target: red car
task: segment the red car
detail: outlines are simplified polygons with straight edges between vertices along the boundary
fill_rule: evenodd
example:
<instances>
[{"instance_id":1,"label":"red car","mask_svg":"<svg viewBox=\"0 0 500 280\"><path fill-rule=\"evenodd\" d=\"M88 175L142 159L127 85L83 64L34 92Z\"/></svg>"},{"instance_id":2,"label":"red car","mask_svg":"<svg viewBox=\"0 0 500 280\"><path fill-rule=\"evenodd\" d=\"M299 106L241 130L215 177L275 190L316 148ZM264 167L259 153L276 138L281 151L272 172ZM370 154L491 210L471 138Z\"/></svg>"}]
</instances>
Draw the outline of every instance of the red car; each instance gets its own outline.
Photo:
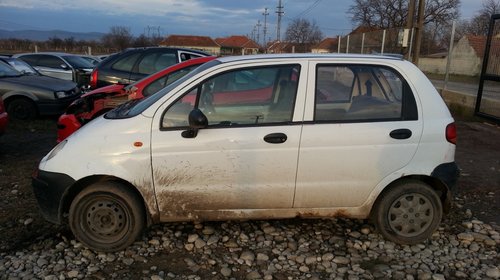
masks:
<instances>
[{"instance_id":1,"label":"red car","mask_svg":"<svg viewBox=\"0 0 500 280\"><path fill-rule=\"evenodd\" d=\"M123 103L129 100L138 99L149 96L183 76L200 65L216 58L211 56L191 59L172 66L144 78L134 83L127 86L122 84L111 85L96 89L83 95L72 103L60 117L58 121L58 134L57 141L60 142L91 120L101 115Z\"/></svg>"},{"instance_id":2,"label":"red car","mask_svg":"<svg viewBox=\"0 0 500 280\"><path fill-rule=\"evenodd\" d=\"M1 135L5 132L8 121L8 115L5 108L2 97L0 95L0 135Z\"/></svg>"}]
</instances>

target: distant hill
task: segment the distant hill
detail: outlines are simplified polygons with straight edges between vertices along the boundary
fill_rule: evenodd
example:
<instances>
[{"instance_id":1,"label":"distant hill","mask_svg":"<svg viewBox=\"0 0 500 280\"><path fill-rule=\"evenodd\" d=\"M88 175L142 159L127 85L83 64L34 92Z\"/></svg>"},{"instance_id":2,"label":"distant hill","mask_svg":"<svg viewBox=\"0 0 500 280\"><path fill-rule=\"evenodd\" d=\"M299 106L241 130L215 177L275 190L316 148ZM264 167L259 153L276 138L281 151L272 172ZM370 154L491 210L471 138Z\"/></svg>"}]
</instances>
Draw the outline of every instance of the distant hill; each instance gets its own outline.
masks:
<instances>
[{"instance_id":1,"label":"distant hill","mask_svg":"<svg viewBox=\"0 0 500 280\"><path fill-rule=\"evenodd\" d=\"M73 32L58 30L45 31L35 30L26 30L12 31L4 30L0 29L0 39L16 38L17 39L27 39L35 41L45 41L52 37L56 37L62 39L73 37L76 40L100 40L106 33L94 32Z\"/></svg>"}]
</instances>

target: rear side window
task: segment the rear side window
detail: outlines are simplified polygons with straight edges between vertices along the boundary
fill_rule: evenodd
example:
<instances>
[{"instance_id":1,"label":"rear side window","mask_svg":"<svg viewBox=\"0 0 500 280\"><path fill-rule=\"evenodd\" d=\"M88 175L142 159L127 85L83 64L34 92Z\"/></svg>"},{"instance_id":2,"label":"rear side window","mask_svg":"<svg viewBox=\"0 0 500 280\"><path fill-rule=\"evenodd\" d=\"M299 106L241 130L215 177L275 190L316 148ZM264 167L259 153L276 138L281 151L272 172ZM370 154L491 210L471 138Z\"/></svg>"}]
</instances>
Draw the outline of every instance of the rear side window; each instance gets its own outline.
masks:
<instances>
[{"instance_id":1,"label":"rear side window","mask_svg":"<svg viewBox=\"0 0 500 280\"><path fill-rule=\"evenodd\" d=\"M151 74L157 72L177 63L177 59L175 53L154 52L149 54L145 55L139 63L138 68L138 72L142 74Z\"/></svg>"},{"instance_id":2,"label":"rear side window","mask_svg":"<svg viewBox=\"0 0 500 280\"><path fill-rule=\"evenodd\" d=\"M393 69L381 66L365 65L318 65L316 73L315 106L315 121L349 122L405 120L417 120L417 112L415 100L411 91L405 80Z\"/></svg>"},{"instance_id":3,"label":"rear side window","mask_svg":"<svg viewBox=\"0 0 500 280\"><path fill-rule=\"evenodd\" d=\"M18 57L29 64L33 66L36 66L36 63L38 59L38 55L25 55L20 57Z\"/></svg>"},{"instance_id":4,"label":"rear side window","mask_svg":"<svg viewBox=\"0 0 500 280\"><path fill-rule=\"evenodd\" d=\"M37 62L37 66L53 68L62 68L61 65L66 65L66 63L61 59L55 56L47 55L40 55L40 57L38 61Z\"/></svg>"},{"instance_id":5,"label":"rear side window","mask_svg":"<svg viewBox=\"0 0 500 280\"><path fill-rule=\"evenodd\" d=\"M118 61L114 63L112 67L113 69L127 72L131 72L136 62L141 54L142 53L134 53L119 59L118 60Z\"/></svg>"},{"instance_id":6,"label":"rear side window","mask_svg":"<svg viewBox=\"0 0 500 280\"><path fill-rule=\"evenodd\" d=\"M194 66L187 67L176 71L157 79L144 88L143 93L144 96L149 96L153 94L170 84L184 76L188 73L200 65L192 65Z\"/></svg>"}]
</instances>

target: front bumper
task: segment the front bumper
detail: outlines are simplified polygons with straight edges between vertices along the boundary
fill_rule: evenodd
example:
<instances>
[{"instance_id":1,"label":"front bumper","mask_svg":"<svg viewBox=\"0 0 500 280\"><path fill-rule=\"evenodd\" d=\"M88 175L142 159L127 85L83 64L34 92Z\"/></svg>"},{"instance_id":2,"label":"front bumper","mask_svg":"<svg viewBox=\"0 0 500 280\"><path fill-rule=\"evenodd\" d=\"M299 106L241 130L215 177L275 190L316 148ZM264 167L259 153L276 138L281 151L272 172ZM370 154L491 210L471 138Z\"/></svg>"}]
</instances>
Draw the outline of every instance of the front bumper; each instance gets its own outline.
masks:
<instances>
[{"instance_id":1,"label":"front bumper","mask_svg":"<svg viewBox=\"0 0 500 280\"><path fill-rule=\"evenodd\" d=\"M38 108L40 115L59 115L65 112L66 108L75 100L79 98L80 95L74 95L74 96L61 99L49 100L42 100L37 102Z\"/></svg>"},{"instance_id":2,"label":"front bumper","mask_svg":"<svg viewBox=\"0 0 500 280\"><path fill-rule=\"evenodd\" d=\"M57 135L57 141L58 143L64 140L65 139L81 127L82 125L78 120L74 114L69 114L65 113L60 116L58 120L57 127L58 128Z\"/></svg>"},{"instance_id":3,"label":"front bumper","mask_svg":"<svg viewBox=\"0 0 500 280\"><path fill-rule=\"evenodd\" d=\"M76 181L66 174L50 172L39 170L37 170L32 178L32 184L33 190L43 216L47 220L54 223L59 224L62 222L63 206L63 199L65 194L74 183Z\"/></svg>"}]
</instances>

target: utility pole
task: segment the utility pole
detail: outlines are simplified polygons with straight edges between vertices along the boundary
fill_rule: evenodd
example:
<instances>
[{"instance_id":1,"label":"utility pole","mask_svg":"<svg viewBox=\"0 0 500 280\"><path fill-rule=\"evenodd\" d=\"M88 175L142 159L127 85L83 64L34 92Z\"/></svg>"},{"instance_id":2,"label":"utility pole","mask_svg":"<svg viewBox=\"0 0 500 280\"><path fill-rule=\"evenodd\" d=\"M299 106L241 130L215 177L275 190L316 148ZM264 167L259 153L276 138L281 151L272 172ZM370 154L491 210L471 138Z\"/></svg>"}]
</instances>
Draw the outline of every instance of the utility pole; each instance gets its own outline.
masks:
<instances>
[{"instance_id":1,"label":"utility pole","mask_svg":"<svg viewBox=\"0 0 500 280\"><path fill-rule=\"evenodd\" d=\"M267 16L270 14L267 12L268 8L266 6L264 13L261 15L264 15L264 19L263 34L263 43L265 49L266 47L266 43L267 27Z\"/></svg>"},{"instance_id":2,"label":"utility pole","mask_svg":"<svg viewBox=\"0 0 500 280\"><path fill-rule=\"evenodd\" d=\"M419 0L418 12L417 19L417 29L415 43L415 48L413 58L413 64L418 65L419 58L420 54L421 45L423 30L424 15L425 9L425 0Z\"/></svg>"},{"instance_id":3,"label":"utility pole","mask_svg":"<svg viewBox=\"0 0 500 280\"><path fill-rule=\"evenodd\" d=\"M260 44L260 28L261 24L259 19L258 22L256 26L257 28L257 44Z\"/></svg>"},{"instance_id":4,"label":"utility pole","mask_svg":"<svg viewBox=\"0 0 500 280\"><path fill-rule=\"evenodd\" d=\"M277 23L277 39L278 43L280 41L281 25L281 19L284 14L283 8L285 8L282 6L282 2L283 1L279 0L279 3L277 7L277 11L276 12L278 16Z\"/></svg>"},{"instance_id":5,"label":"utility pole","mask_svg":"<svg viewBox=\"0 0 500 280\"><path fill-rule=\"evenodd\" d=\"M409 1L408 14L406 28L409 29L413 36L414 29L413 31L414 24L415 6L416 3L415 0L411 0ZM407 56L407 60L411 61L411 55L410 51L408 51ZM410 45L409 49L411 50L412 48ZM411 41L410 44L413 44L413 41Z\"/></svg>"}]
</instances>

